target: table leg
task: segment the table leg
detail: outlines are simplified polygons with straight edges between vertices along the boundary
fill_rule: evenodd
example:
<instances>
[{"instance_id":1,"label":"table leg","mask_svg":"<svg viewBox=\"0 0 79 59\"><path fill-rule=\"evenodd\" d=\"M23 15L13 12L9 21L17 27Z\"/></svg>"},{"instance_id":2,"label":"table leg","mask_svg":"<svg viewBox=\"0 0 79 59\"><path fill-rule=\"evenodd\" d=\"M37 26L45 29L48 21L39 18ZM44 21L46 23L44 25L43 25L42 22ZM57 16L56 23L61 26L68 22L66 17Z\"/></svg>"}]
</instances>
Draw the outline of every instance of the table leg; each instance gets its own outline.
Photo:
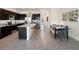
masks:
<instances>
[{"instance_id":1,"label":"table leg","mask_svg":"<svg viewBox=\"0 0 79 59\"><path fill-rule=\"evenodd\" d=\"M55 35L54 36L56 40L56 28L55 30Z\"/></svg>"},{"instance_id":2,"label":"table leg","mask_svg":"<svg viewBox=\"0 0 79 59\"><path fill-rule=\"evenodd\" d=\"M69 38L68 35L68 29L67 31L67 42Z\"/></svg>"}]
</instances>

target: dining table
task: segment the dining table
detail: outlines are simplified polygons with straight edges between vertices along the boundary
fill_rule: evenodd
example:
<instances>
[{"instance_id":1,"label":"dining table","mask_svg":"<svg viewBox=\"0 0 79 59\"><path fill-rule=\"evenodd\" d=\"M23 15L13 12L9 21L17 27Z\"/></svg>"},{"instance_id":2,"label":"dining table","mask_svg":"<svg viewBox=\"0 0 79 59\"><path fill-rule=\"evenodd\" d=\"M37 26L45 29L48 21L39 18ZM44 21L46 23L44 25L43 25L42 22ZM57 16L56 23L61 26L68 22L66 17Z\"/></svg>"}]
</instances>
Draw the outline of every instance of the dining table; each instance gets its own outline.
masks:
<instances>
[{"instance_id":1,"label":"dining table","mask_svg":"<svg viewBox=\"0 0 79 59\"><path fill-rule=\"evenodd\" d=\"M55 40L57 38L57 34L60 34L58 33L63 31L67 33L65 34L66 36L67 41L68 39L68 28L65 26L54 26L53 29L55 33L54 36ZM63 34L62 33L62 35L63 35Z\"/></svg>"}]
</instances>

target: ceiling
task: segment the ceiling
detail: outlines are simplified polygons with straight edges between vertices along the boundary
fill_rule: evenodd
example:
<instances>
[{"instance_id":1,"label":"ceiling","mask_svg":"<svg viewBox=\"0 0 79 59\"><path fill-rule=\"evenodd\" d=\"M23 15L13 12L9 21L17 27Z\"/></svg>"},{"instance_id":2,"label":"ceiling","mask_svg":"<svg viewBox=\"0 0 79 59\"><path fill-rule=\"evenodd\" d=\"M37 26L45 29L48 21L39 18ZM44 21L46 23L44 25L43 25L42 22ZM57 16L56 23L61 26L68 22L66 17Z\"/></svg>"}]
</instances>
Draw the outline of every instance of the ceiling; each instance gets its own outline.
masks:
<instances>
[{"instance_id":1,"label":"ceiling","mask_svg":"<svg viewBox=\"0 0 79 59\"><path fill-rule=\"evenodd\" d=\"M19 13L24 14L28 11L40 11L41 8L2 8L8 10Z\"/></svg>"},{"instance_id":2,"label":"ceiling","mask_svg":"<svg viewBox=\"0 0 79 59\"><path fill-rule=\"evenodd\" d=\"M15 8L16 10L21 11L40 11L40 8Z\"/></svg>"}]
</instances>

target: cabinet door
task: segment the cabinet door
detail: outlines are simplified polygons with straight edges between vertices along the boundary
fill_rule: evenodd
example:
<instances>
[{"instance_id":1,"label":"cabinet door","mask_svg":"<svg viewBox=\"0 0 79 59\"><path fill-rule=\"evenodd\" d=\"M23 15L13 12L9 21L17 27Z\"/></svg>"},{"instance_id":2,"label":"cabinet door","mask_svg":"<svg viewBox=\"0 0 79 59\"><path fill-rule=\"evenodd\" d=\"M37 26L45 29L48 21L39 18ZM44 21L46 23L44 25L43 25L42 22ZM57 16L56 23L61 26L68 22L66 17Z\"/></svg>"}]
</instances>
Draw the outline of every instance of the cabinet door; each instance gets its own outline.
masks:
<instances>
[{"instance_id":1,"label":"cabinet door","mask_svg":"<svg viewBox=\"0 0 79 59\"><path fill-rule=\"evenodd\" d=\"M1 38L5 37L12 33L11 26L4 26L6 27L1 27Z\"/></svg>"}]
</instances>

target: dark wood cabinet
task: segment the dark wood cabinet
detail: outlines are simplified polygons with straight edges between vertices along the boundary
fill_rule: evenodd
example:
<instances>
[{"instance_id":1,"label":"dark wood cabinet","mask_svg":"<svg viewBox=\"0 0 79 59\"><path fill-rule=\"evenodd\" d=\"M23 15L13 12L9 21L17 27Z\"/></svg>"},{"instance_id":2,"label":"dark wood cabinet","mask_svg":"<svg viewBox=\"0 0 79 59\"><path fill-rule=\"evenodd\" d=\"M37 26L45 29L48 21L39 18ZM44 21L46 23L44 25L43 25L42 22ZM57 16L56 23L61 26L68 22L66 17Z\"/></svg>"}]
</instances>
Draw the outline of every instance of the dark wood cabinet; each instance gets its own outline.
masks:
<instances>
[{"instance_id":1,"label":"dark wood cabinet","mask_svg":"<svg viewBox=\"0 0 79 59\"><path fill-rule=\"evenodd\" d=\"M15 20L25 20L26 14L22 14L11 11L4 9L0 8L0 20L9 20L9 16L12 15L16 16L15 17Z\"/></svg>"},{"instance_id":2,"label":"dark wood cabinet","mask_svg":"<svg viewBox=\"0 0 79 59\"><path fill-rule=\"evenodd\" d=\"M22 14L16 14L15 16L15 20L25 20L26 15Z\"/></svg>"},{"instance_id":3,"label":"dark wood cabinet","mask_svg":"<svg viewBox=\"0 0 79 59\"><path fill-rule=\"evenodd\" d=\"M11 26L3 26L5 27L1 27L0 30L0 39L7 36L8 35L12 33Z\"/></svg>"},{"instance_id":4,"label":"dark wood cabinet","mask_svg":"<svg viewBox=\"0 0 79 59\"><path fill-rule=\"evenodd\" d=\"M17 24L6 26L0 27L0 39L5 37L11 34L12 34L12 32L16 30L17 32L18 30L18 26L25 24L23 23L19 23L21 24Z\"/></svg>"},{"instance_id":5,"label":"dark wood cabinet","mask_svg":"<svg viewBox=\"0 0 79 59\"><path fill-rule=\"evenodd\" d=\"M11 11L10 11L0 8L0 20L9 20L9 15L15 15L15 13Z\"/></svg>"},{"instance_id":6,"label":"dark wood cabinet","mask_svg":"<svg viewBox=\"0 0 79 59\"><path fill-rule=\"evenodd\" d=\"M40 14L32 14L32 18L33 20L37 20L40 19Z\"/></svg>"},{"instance_id":7,"label":"dark wood cabinet","mask_svg":"<svg viewBox=\"0 0 79 59\"><path fill-rule=\"evenodd\" d=\"M9 14L0 14L0 20L9 20Z\"/></svg>"}]
</instances>

